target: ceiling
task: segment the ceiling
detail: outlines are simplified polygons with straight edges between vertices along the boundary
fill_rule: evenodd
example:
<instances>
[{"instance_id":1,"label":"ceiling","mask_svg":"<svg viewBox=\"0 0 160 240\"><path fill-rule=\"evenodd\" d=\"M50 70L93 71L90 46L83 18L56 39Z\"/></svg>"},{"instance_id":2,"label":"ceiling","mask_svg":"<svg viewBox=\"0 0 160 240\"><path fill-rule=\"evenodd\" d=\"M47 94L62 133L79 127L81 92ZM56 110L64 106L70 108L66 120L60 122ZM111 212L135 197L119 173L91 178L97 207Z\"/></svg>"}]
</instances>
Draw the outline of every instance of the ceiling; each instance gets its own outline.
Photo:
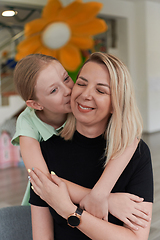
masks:
<instances>
[{"instance_id":1,"label":"ceiling","mask_svg":"<svg viewBox=\"0 0 160 240\"><path fill-rule=\"evenodd\" d=\"M0 25L2 26L3 24L9 27L23 27L25 23L37 18L39 18L41 14L41 9L36 8L34 9L29 8L17 7L4 6L0 5ZM4 17L1 15L4 10L7 10L12 9L12 8L18 12L18 14L16 16L12 17Z\"/></svg>"},{"instance_id":2,"label":"ceiling","mask_svg":"<svg viewBox=\"0 0 160 240\"><path fill-rule=\"evenodd\" d=\"M10 3L13 1L0 0L0 23L1 23L0 28L2 24L7 25L11 27L17 26L22 28L26 22L28 22L32 20L40 17L43 6L34 4L32 7L27 7L30 5L21 4L21 1L19 1L19 6L17 3L15 4ZM3 17L1 14L4 10L6 10L13 7L9 5L14 5L14 11L15 9L18 13L17 16L13 17ZM134 2L145 1L143 0L124 0L126 1L130 1ZM155 2L159 2L160 4L160 0L150 0L148 1ZM69 2L74 0L60 0L63 2L67 1ZM36 2L36 0L32 0L32 3ZM40 3L43 1L41 0L39 3ZM23 3L24 0L22 0ZM45 1L47 0L42 0ZM118 0L120 1L122 0Z\"/></svg>"},{"instance_id":3,"label":"ceiling","mask_svg":"<svg viewBox=\"0 0 160 240\"><path fill-rule=\"evenodd\" d=\"M0 56L1 54L1 49L4 49L4 47L10 39L18 33L23 31L24 29L24 25L28 22L33 20L34 19L40 18L41 14L42 7L36 8L31 8L17 7L19 6L14 7L14 11L15 9L18 13L16 16L12 17L3 17L2 15L2 11L11 9L11 7L2 5L1 0L0 1ZM19 40L16 41L16 45L21 39L20 37Z\"/></svg>"}]
</instances>

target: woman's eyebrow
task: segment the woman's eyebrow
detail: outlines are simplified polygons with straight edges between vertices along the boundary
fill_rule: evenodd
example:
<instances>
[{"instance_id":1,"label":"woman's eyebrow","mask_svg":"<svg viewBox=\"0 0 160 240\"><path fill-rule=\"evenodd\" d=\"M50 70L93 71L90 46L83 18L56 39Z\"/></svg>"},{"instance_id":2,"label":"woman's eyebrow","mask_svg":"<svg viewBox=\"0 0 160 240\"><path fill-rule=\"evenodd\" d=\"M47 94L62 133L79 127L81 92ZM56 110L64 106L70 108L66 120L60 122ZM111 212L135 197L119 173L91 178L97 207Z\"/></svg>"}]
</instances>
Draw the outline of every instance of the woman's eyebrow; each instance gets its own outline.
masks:
<instances>
[{"instance_id":1,"label":"woman's eyebrow","mask_svg":"<svg viewBox=\"0 0 160 240\"><path fill-rule=\"evenodd\" d=\"M87 82L89 81L85 78L81 76L78 77Z\"/></svg>"},{"instance_id":2,"label":"woman's eyebrow","mask_svg":"<svg viewBox=\"0 0 160 240\"><path fill-rule=\"evenodd\" d=\"M99 86L100 86L108 87L110 90L110 86L108 84L100 83L96 84ZM88 80L82 76L80 76L78 77L87 82L88 82Z\"/></svg>"},{"instance_id":3,"label":"woman's eyebrow","mask_svg":"<svg viewBox=\"0 0 160 240\"><path fill-rule=\"evenodd\" d=\"M107 84L99 83L96 85L107 87L110 89L110 86Z\"/></svg>"}]
</instances>

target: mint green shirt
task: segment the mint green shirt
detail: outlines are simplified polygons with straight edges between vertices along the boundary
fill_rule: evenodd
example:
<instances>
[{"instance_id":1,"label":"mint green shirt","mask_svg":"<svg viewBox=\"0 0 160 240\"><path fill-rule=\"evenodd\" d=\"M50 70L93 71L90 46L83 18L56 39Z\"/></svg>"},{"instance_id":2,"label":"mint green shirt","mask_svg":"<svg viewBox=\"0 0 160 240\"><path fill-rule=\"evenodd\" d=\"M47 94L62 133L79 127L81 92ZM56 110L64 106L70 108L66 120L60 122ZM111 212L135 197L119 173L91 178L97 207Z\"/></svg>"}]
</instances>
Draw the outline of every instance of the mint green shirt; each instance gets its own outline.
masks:
<instances>
[{"instance_id":1,"label":"mint green shirt","mask_svg":"<svg viewBox=\"0 0 160 240\"><path fill-rule=\"evenodd\" d=\"M59 131L64 127L65 123L60 127L61 128L56 129L50 125L47 124L41 121L37 116L34 109L27 107L26 108L19 116L16 123L16 131L11 141L13 145L19 145L19 136L25 136L33 138L39 141L39 142L48 140L52 135L58 135ZM29 205L30 189L30 182L28 181L27 187L21 205Z\"/></svg>"},{"instance_id":2,"label":"mint green shirt","mask_svg":"<svg viewBox=\"0 0 160 240\"><path fill-rule=\"evenodd\" d=\"M19 145L19 136L25 136L33 138L40 142L48 140L52 135L58 135L59 131L64 127L65 123L60 127L61 128L56 129L50 125L47 124L41 121L37 116L34 109L27 107L26 108L19 116L17 120L16 127L16 131L11 141L13 145Z\"/></svg>"}]
</instances>

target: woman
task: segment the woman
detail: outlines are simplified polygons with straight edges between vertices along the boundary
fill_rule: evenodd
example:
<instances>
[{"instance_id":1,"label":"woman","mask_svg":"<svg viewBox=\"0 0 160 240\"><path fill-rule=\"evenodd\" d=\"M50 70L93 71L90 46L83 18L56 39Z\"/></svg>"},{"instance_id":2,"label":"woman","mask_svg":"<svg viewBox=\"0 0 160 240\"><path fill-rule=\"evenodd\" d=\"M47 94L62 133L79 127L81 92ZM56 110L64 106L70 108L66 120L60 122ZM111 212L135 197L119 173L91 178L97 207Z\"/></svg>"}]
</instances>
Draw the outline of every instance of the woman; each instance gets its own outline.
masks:
<instances>
[{"instance_id":1,"label":"woman","mask_svg":"<svg viewBox=\"0 0 160 240\"><path fill-rule=\"evenodd\" d=\"M57 175L52 176L53 183L44 176L41 172L36 169L30 172L31 180L34 190L37 194L49 204L52 208L43 202L32 190L30 200L32 212L33 239L70 239L68 240L77 239L104 239L136 239L147 240L149 235L150 223L149 221L144 228L138 226L138 231L133 231L116 218L118 204L122 211L128 207L128 201L126 200L125 208L121 201L128 195L120 194L120 192L132 193L145 199L143 203L135 203L137 211L141 207L140 213L134 212L142 220L143 216L143 212L148 211L151 219L153 195L153 185L151 161L149 149L145 143L141 140L131 160L119 178L110 195L109 204L109 210L112 214L109 215L108 222L97 218L86 212L78 208L74 203L79 203L87 192L86 188L92 188L101 176L105 165L108 159L113 158L122 153L127 145L134 141L134 137L141 137L141 124L140 117L133 94L133 90L130 77L126 68L122 62L113 56L101 53L94 53L84 65L81 69L75 85L72 92L71 103L72 111L76 118L76 130L71 141L66 141L62 138L55 136L46 141L41 144L42 151L50 172L54 169ZM75 197L76 201L71 201L66 185L59 177L66 179L79 185L75 191ZM132 215L132 221L138 224ZM53 218L54 220L54 236L53 233ZM70 226L76 226L73 230ZM66 136L65 131L62 136ZM105 153L104 149L107 145Z\"/></svg>"}]
</instances>

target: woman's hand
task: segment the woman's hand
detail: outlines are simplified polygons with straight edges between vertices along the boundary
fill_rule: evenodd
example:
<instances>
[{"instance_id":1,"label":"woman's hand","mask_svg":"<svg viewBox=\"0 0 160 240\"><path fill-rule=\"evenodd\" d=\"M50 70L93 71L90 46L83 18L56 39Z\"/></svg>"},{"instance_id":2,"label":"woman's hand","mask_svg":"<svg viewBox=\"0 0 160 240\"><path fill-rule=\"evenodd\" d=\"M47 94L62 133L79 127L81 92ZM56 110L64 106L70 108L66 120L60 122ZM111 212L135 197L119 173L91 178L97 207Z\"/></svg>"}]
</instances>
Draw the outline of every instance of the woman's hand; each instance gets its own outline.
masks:
<instances>
[{"instance_id":1,"label":"woman's hand","mask_svg":"<svg viewBox=\"0 0 160 240\"><path fill-rule=\"evenodd\" d=\"M76 207L72 202L69 195L68 190L65 183L56 175L51 174L52 181L47 178L41 171L35 168L34 171L30 170L29 171L30 180L32 184L32 188L34 192L38 195L45 201L60 215L64 218L67 218L69 214L73 213L76 209Z\"/></svg>"},{"instance_id":2,"label":"woman's hand","mask_svg":"<svg viewBox=\"0 0 160 240\"><path fill-rule=\"evenodd\" d=\"M80 205L81 208L86 210L86 211L94 216L104 220L108 221L108 198L102 194L98 194L98 192L93 189L81 200Z\"/></svg>"},{"instance_id":3,"label":"woman's hand","mask_svg":"<svg viewBox=\"0 0 160 240\"><path fill-rule=\"evenodd\" d=\"M151 220L149 216L149 212L144 208L143 203L143 198L141 198L132 194L124 193L111 193L109 197L109 201L108 204L109 208L109 212L117 218L121 220L128 227L134 230L138 230L138 226L145 228L146 226L146 220L147 222Z\"/></svg>"}]
</instances>

